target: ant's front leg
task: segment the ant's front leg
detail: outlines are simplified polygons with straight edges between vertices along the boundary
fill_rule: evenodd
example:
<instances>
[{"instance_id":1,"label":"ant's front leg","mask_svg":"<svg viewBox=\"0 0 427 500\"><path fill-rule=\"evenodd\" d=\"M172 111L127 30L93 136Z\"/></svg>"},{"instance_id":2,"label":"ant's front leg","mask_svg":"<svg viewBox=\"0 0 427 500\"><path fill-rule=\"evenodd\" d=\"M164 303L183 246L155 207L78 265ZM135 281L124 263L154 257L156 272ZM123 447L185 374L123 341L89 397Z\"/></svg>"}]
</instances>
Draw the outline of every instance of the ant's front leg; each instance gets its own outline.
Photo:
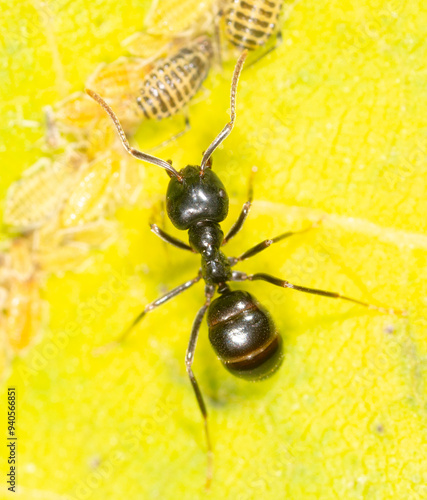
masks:
<instances>
[{"instance_id":1,"label":"ant's front leg","mask_svg":"<svg viewBox=\"0 0 427 500\"><path fill-rule=\"evenodd\" d=\"M156 224L152 223L153 224L150 224L151 231L158 236L164 241L176 247L196 253L190 246L181 240L170 235L158 227Z\"/></svg>"},{"instance_id":2,"label":"ant's front leg","mask_svg":"<svg viewBox=\"0 0 427 500\"><path fill-rule=\"evenodd\" d=\"M254 176L257 171L257 167L253 167L249 178L248 187L248 201L244 203L242 210L236 222L232 226L222 242L222 245L224 245L240 231L249 213L250 209L253 199L253 184Z\"/></svg>"},{"instance_id":3,"label":"ant's front leg","mask_svg":"<svg viewBox=\"0 0 427 500\"><path fill-rule=\"evenodd\" d=\"M170 244L178 248L186 250L195 253L193 249L190 246L180 239L170 235L163 230L156 224L154 222L154 213L151 218L150 227L151 231L155 234L161 239L165 242ZM168 160L168 163L172 164L172 162ZM161 204L164 205L164 202Z\"/></svg>"},{"instance_id":4,"label":"ant's front leg","mask_svg":"<svg viewBox=\"0 0 427 500\"><path fill-rule=\"evenodd\" d=\"M185 291L201 280L202 276L201 270L195 278L194 278L178 286L147 305L141 313L137 316L129 327L114 341L108 344L95 349L94 354L99 355L104 353L112 348L117 346L123 343L135 326L143 319L145 315L161 305Z\"/></svg>"},{"instance_id":5,"label":"ant's front leg","mask_svg":"<svg viewBox=\"0 0 427 500\"><path fill-rule=\"evenodd\" d=\"M400 310L386 306L381 306L375 305L362 301L348 297L336 292L332 292L319 289L305 287L293 284L285 280L280 279L264 273L258 273L251 275L241 272L235 271L232 274L232 281L243 281L248 280L250 281L261 280L280 287L293 289L307 293L333 298L345 300L385 314L405 315L407 311Z\"/></svg>"}]
</instances>

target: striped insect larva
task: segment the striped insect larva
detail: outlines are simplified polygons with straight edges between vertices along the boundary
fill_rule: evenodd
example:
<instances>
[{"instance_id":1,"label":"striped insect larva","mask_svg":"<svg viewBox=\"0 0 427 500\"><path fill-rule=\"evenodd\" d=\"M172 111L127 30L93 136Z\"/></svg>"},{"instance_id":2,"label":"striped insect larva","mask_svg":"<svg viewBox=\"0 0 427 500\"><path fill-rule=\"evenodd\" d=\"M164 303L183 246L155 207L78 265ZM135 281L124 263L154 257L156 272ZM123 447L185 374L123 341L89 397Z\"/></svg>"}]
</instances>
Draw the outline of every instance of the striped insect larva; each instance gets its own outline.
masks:
<instances>
[{"instance_id":1,"label":"striped insect larva","mask_svg":"<svg viewBox=\"0 0 427 500\"><path fill-rule=\"evenodd\" d=\"M284 0L227 0L226 4L223 10L226 27L226 35L228 40L234 45L243 49L254 50L259 47L265 45L268 40L273 34L277 32L277 25Z\"/></svg>"},{"instance_id":2,"label":"striped insect larva","mask_svg":"<svg viewBox=\"0 0 427 500\"><path fill-rule=\"evenodd\" d=\"M145 118L159 120L173 115L185 107L200 88L208 73L213 55L212 45L209 38L205 36L201 36L169 57L160 60L145 78L141 87L141 94L137 101L144 114Z\"/></svg>"},{"instance_id":3,"label":"striped insect larva","mask_svg":"<svg viewBox=\"0 0 427 500\"><path fill-rule=\"evenodd\" d=\"M120 58L112 63L100 66L87 80L86 85L104 97L108 104L114 108L126 132L133 134L143 119L154 119L159 120L174 115L185 107L199 90L208 73L213 55L212 43L208 37L200 36L184 47L180 44L171 42L176 50L170 55L160 59L155 63L139 58ZM100 115L100 108L87 96L78 92L57 105L52 111L48 110L51 117L51 134L55 143L57 125L61 131L70 132L81 140L91 143L93 131L99 129L99 122L103 123L103 115Z\"/></svg>"}]
</instances>

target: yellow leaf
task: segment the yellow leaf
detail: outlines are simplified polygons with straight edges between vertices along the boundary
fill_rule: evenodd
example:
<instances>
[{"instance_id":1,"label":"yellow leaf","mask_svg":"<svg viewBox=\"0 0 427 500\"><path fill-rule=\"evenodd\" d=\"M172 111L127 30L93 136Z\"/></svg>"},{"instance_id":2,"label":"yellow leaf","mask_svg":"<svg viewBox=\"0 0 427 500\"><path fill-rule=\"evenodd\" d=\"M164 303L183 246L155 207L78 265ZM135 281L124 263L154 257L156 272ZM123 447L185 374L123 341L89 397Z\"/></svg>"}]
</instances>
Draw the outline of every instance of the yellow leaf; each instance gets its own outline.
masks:
<instances>
[{"instance_id":1,"label":"yellow leaf","mask_svg":"<svg viewBox=\"0 0 427 500\"><path fill-rule=\"evenodd\" d=\"M423 498L427 496L426 306L427 302L427 119L426 42L427 8L421 1L385 0L298 2L283 27L283 44L243 72L237 94L237 122L233 132L213 158L213 167L225 184L231 199L230 215L223 226L227 231L245 202L247 181L252 166L257 166L254 206L242 232L226 247L227 255L238 255L261 240L304 227L324 217L321 227L277 244L238 267L247 272L265 272L302 285L336 291L366 301L407 309L408 317L387 316L344 302L278 288L266 283L235 284L252 292L270 311L285 340L286 358L278 374L270 380L256 385L232 378L215 358L203 324L193 367L208 405L215 464L211 498L250 499ZM150 232L148 223L154 213L167 230L179 236L157 207L167 187L167 178L161 170L147 164L138 205L116 213L122 227L118 242L102 252L94 252L92 265L84 273L50 277L42 296L51 306L42 341L14 363L0 395L2 432L0 465L3 479L6 473L6 387L16 385L18 402L18 492L13 499L203 498L206 458L202 421L185 369L184 357L192 322L204 298L201 284L148 315L123 346L96 358L92 350L116 338L149 301L198 273L198 257L167 246ZM113 61L123 54L120 42L141 29L150 2L26 0L12 4L2 1L0 23L1 199L26 168L42 156L42 109L78 91L100 63ZM233 60L205 81L211 92L190 106L191 131L155 154L179 167L200 162L202 152L228 120L229 92ZM143 123L135 140L144 150L178 132L181 117L159 123Z\"/></svg>"}]
</instances>

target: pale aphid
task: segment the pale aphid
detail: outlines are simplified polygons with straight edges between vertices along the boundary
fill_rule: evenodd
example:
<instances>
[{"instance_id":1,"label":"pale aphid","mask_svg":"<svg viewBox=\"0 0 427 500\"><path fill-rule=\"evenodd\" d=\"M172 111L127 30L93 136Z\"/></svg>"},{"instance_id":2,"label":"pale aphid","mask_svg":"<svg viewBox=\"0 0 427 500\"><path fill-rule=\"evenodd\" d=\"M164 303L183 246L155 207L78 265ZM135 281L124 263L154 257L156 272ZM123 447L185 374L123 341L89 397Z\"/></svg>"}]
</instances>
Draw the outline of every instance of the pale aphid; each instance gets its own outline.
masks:
<instances>
[{"instance_id":1,"label":"pale aphid","mask_svg":"<svg viewBox=\"0 0 427 500\"><path fill-rule=\"evenodd\" d=\"M116 222L106 219L100 218L98 219L80 226L67 228L60 231L63 246L71 245L82 249L86 248L86 252L93 248L105 248L117 238L117 231L118 227Z\"/></svg>"},{"instance_id":2,"label":"pale aphid","mask_svg":"<svg viewBox=\"0 0 427 500\"><path fill-rule=\"evenodd\" d=\"M103 64L86 80L86 87L95 89L100 95L105 96L106 101L114 105L117 110L118 114L124 122L125 129L132 130L140 124L142 118L140 109L138 108L136 100L138 96L143 82L147 75L153 68L153 63L141 58L122 57L117 60L109 64Z\"/></svg>"},{"instance_id":3,"label":"pale aphid","mask_svg":"<svg viewBox=\"0 0 427 500\"><path fill-rule=\"evenodd\" d=\"M9 361L21 353L38 339L47 320L47 303L42 299L41 292L46 276L54 274L61 274L67 271L81 271L91 263L91 249L106 247L116 239L117 224L102 218L92 222L65 229L58 227L58 215L55 220L51 219L40 227L25 236L13 238L2 242L2 250L0 254L0 376L4 375Z\"/></svg>"},{"instance_id":4,"label":"pale aphid","mask_svg":"<svg viewBox=\"0 0 427 500\"><path fill-rule=\"evenodd\" d=\"M81 165L85 160L85 156L70 149L60 161L54 161L48 158L41 158L31 167L25 171L20 179L11 185L7 193L4 214L4 222L12 231L27 231L38 227L57 213L69 193Z\"/></svg>"},{"instance_id":5,"label":"pale aphid","mask_svg":"<svg viewBox=\"0 0 427 500\"><path fill-rule=\"evenodd\" d=\"M85 133L84 139L80 144L86 156L87 160L83 167L95 159L106 150L112 148L117 141L110 125L106 122L104 118L100 118L97 122L96 120L94 127L90 127Z\"/></svg>"},{"instance_id":6,"label":"pale aphid","mask_svg":"<svg viewBox=\"0 0 427 500\"><path fill-rule=\"evenodd\" d=\"M136 32L121 42L122 47L125 48L128 53L134 56L145 58L151 58L156 59L165 55L176 43L175 38L165 34L153 34L146 32Z\"/></svg>"},{"instance_id":7,"label":"pale aphid","mask_svg":"<svg viewBox=\"0 0 427 500\"><path fill-rule=\"evenodd\" d=\"M21 179L14 183L9 189L6 200L4 221L11 232L26 232L39 228L54 219L58 229L88 222L106 216L105 207L135 200L133 193L128 191L126 199L115 186L128 185L125 179L120 178L128 170L122 167L123 163L131 162L115 149L113 143L116 139L113 131L104 118L102 124L98 123L98 128L92 130L82 148L84 154L70 145L67 153L54 160L47 158L40 159L36 165L25 171ZM141 187L137 181L133 187L135 192Z\"/></svg>"},{"instance_id":8,"label":"pale aphid","mask_svg":"<svg viewBox=\"0 0 427 500\"><path fill-rule=\"evenodd\" d=\"M118 205L133 205L138 201L139 195L143 187L143 181L145 173L144 166L134 161L125 161L128 159L123 157L120 166L120 173L118 176L114 176L114 196Z\"/></svg>"},{"instance_id":9,"label":"pale aphid","mask_svg":"<svg viewBox=\"0 0 427 500\"><path fill-rule=\"evenodd\" d=\"M40 331L43 313L43 302L40 296L40 283L35 275L23 281L16 279L10 279L7 289L7 294L2 314L2 325L5 330L7 342L14 352L19 352L23 350L31 344L37 336Z\"/></svg>"},{"instance_id":10,"label":"pale aphid","mask_svg":"<svg viewBox=\"0 0 427 500\"><path fill-rule=\"evenodd\" d=\"M46 111L49 115L52 126L61 126L69 127L72 133L74 129L85 129L93 125L94 121L102 117L102 115L93 105L84 93L80 92L75 92L52 107L47 107Z\"/></svg>"},{"instance_id":11,"label":"pale aphid","mask_svg":"<svg viewBox=\"0 0 427 500\"><path fill-rule=\"evenodd\" d=\"M53 222L45 226L37 232L37 265L46 273L53 274L60 274L66 271L71 271L78 272L87 267L90 262L92 256L90 250L99 248L103 249L117 239L117 223L102 218L82 225L65 228L60 228Z\"/></svg>"},{"instance_id":12,"label":"pale aphid","mask_svg":"<svg viewBox=\"0 0 427 500\"><path fill-rule=\"evenodd\" d=\"M85 85L92 88L105 97L108 102L117 109L118 114L123 122L125 129L131 134L141 121L141 112L137 106L136 100L138 96L141 83L146 75L153 67L151 63L145 59L129 57L122 57L108 64L103 63L89 76ZM52 110L52 119L53 125L59 128L61 132L68 132L76 134L80 139L83 133L88 133L97 128L95 122L106 119L97 105L82 92L77 92L54 106Z\"/></svg>"},{"instance_id":13,"label":"pale aphid","mask_svg":"<svg viewBox=\"0 0 427 500\"><path fill-rule=\"evenodd\" d=\"M35 259L35 254L33 250L34 241L32 236L13 239L9 241L7 250L1 253L0 264L0 325L6 350L8 349L15 353L24 350L37 336L40 330L44 308L44 304L40 296L40 290L42 277L39 266Z\"/></svg>"},{"instance_id":14,"label":"pale aphid","mask_svg":"<svg viewBox=\"0 0 427 500\"><path fill-rule=\"evenodd\" d=\"M118 206L133 204L136 200L141 188L140 170L139 165L125 157L121 149L112 146L104 152L99 154L88 164L82 168L74 185L59 214L59 228L68 228L82 225L101 219L112 214Z\"/></svg>"},{"instance_id":15,"label":"pale aphid","mask_svg":"<svg viewBox=\"0 0 427 500\"><path fill-rule=\"evenodd\" d=\"M145 18L145 24L148 33L173 37L180 36L193 36L198 33L209 31L216 8L217 0L154 0Z\"/></svg>"},{"instance_id":16,"label":"pale aphid","mask_svg":"<svg viewBox=\"0 0 427 500\"><path fill-rule=\"evenodd\" d=\"M17 237L4 243L6 248L0 254L0 282L13 278L22 280L26 280L34 274L35 267L32 253L34 242L33 238L29 236L25 237Z\"/></svg>"},{"instance_id":17,"label":"pale aphid","mask_svg":"<svg viewBox=\"0 0 427 500\"><path fill-rule=\"evenodd\" d=\"M46 276L53 274L60 274L66 271L81 271L91 263L90 249L101 248L108 245L116 238L117 226L114 222L102 219L90 223L66 229L59 229L54 221L49 221L40 228L25 236L10 239L4 243L4 247L0 254L0 338L1 342L0 355L0 375L4 372L3 359L12 358L23 351L37 340L47 319L47 305L40 295Z\"/></svg>"},{"instance_id":18,"label":"pale aphid","mask_svg":"<svg viewBox=\"0 0 427 500\"><path fill-rule=\"evenodd\" d=\"M113 179L113 175L118 174L120 169L120 158L108 152L100 155L80 171L78 179L65 203L60 215L60 225L65 228L85 223L100 218L105 212L108 202L111 197Z\"/></svg>"}]
</instances>

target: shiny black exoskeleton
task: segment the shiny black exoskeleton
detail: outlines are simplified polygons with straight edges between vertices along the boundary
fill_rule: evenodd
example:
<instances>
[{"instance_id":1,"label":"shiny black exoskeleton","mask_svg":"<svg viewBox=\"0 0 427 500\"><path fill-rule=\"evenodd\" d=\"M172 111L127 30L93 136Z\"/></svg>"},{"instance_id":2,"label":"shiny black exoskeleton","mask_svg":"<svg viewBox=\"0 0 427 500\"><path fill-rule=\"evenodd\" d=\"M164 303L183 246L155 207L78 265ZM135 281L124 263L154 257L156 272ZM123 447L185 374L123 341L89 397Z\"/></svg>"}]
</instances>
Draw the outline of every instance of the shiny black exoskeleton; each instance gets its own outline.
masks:
<instances>
[{"instance_id":1,"label":"shiny black exoskeleton","mask_svg":"<svg viewBox=\"0 0 427 500\"><path fill-rule=\"evenodd\" d=\"M222 363L233 375L250 380L261 380L273 374L280 365L283 355L281 338L274 325L272 318L250 293L232 290L225 284L233 278L231 263L220 249L225 237L219 225L228 215L228 196L222 183L216 174L209 168L202 171L201 167L187 166L179 172L180 179L172 175L167 191L166 204L168 215L174 226L181 230L188 230L190 246L194 252L201 254L201 261L202 278L208 286L217 287L221 296L209 304L208 315L209 339Z\"/></svg>"},{"instance_id":2,"label":"shiny black exoskeleton","mask_svg":"<svg viewBox=\"0 0 427 500\"><path fill-rule=\"evenodd\" d=\"M270 314L250 293L243 291L231 291L227 288L222 294L210 304L207 318L209 329L209 339L219 358L227 369L234 375L244 379L256 381L264 379L273 374L281 364L283 356L281 335L277 331Z\"/></svg>"},{"instance_id":3,"label":"shiny black exoskeleton","mask_svg":"<svg viewBox=\"0 0 427 500\"><path fill-rule=\"evenodd\" d=\"M182 180L172 177L167 190L166 203L168 216L175 227L181 230L188 230L190 246L196 252L202 254L202 276L206 283L210 285L222 283L231 279L231 267L228 260L220 250L224 235L219 225L226 217L228 213L229 200L224 186L216 174L210 169L203 171L199 167L187 166L179 172Z\"/></svg>"},{"instance_id":4,"label":"shiny black exoskeleton","mask_svg":"<svg viewBox=\"0 0 427 500\"><path fill-rule=\"evenodd\" d=\"M317 225L298 231L284 233L274 238L265 240L251 248L238 257L227 258L221 250L222 246L239 232L248 214L252 199L252 189L239 217L225 237L219 225L228 215L228 196L224 186L218 177L211 169L211 155L230 133L233 127L235 118L235 103L237 82L246 56L245 51L236 63L231 88L231 119L204 153L200 166L188 166L178 172L171 163L132 148L115 114L102 98L92 91L86 90L107 112L113 120L125 148L132 156L165 169L171 178L167 191L167 213L176 229L188 231L189 244L168 234L153 223L150 228L161 238L175 247L201 254L201 269L196 277L182 284L146 306L119 340L123 340L147 313L183 292L201 280L205 281L205 301L194 321L186 355L186 368L204 419L209 461L207 478L209 483L212 475L211 448L207 422L207 413L202 394L193 372L192 367L198 335L203 318L207 312L210 341L221 362L234 375L249 380L257 381L271 376L279 367L283 358L282 340L269 314L250 293L239 290L231 291L228 282L262 280L277 286L332 298L338 298L387 313L396 313L393 309L376 306L332 292L295 285L287 281L262 273L250 275L232 269L236 264L257 254L271 245L295 234L301 234ZM212 300L217 291L220 297Z\"/></svg>"}]
</instances>

